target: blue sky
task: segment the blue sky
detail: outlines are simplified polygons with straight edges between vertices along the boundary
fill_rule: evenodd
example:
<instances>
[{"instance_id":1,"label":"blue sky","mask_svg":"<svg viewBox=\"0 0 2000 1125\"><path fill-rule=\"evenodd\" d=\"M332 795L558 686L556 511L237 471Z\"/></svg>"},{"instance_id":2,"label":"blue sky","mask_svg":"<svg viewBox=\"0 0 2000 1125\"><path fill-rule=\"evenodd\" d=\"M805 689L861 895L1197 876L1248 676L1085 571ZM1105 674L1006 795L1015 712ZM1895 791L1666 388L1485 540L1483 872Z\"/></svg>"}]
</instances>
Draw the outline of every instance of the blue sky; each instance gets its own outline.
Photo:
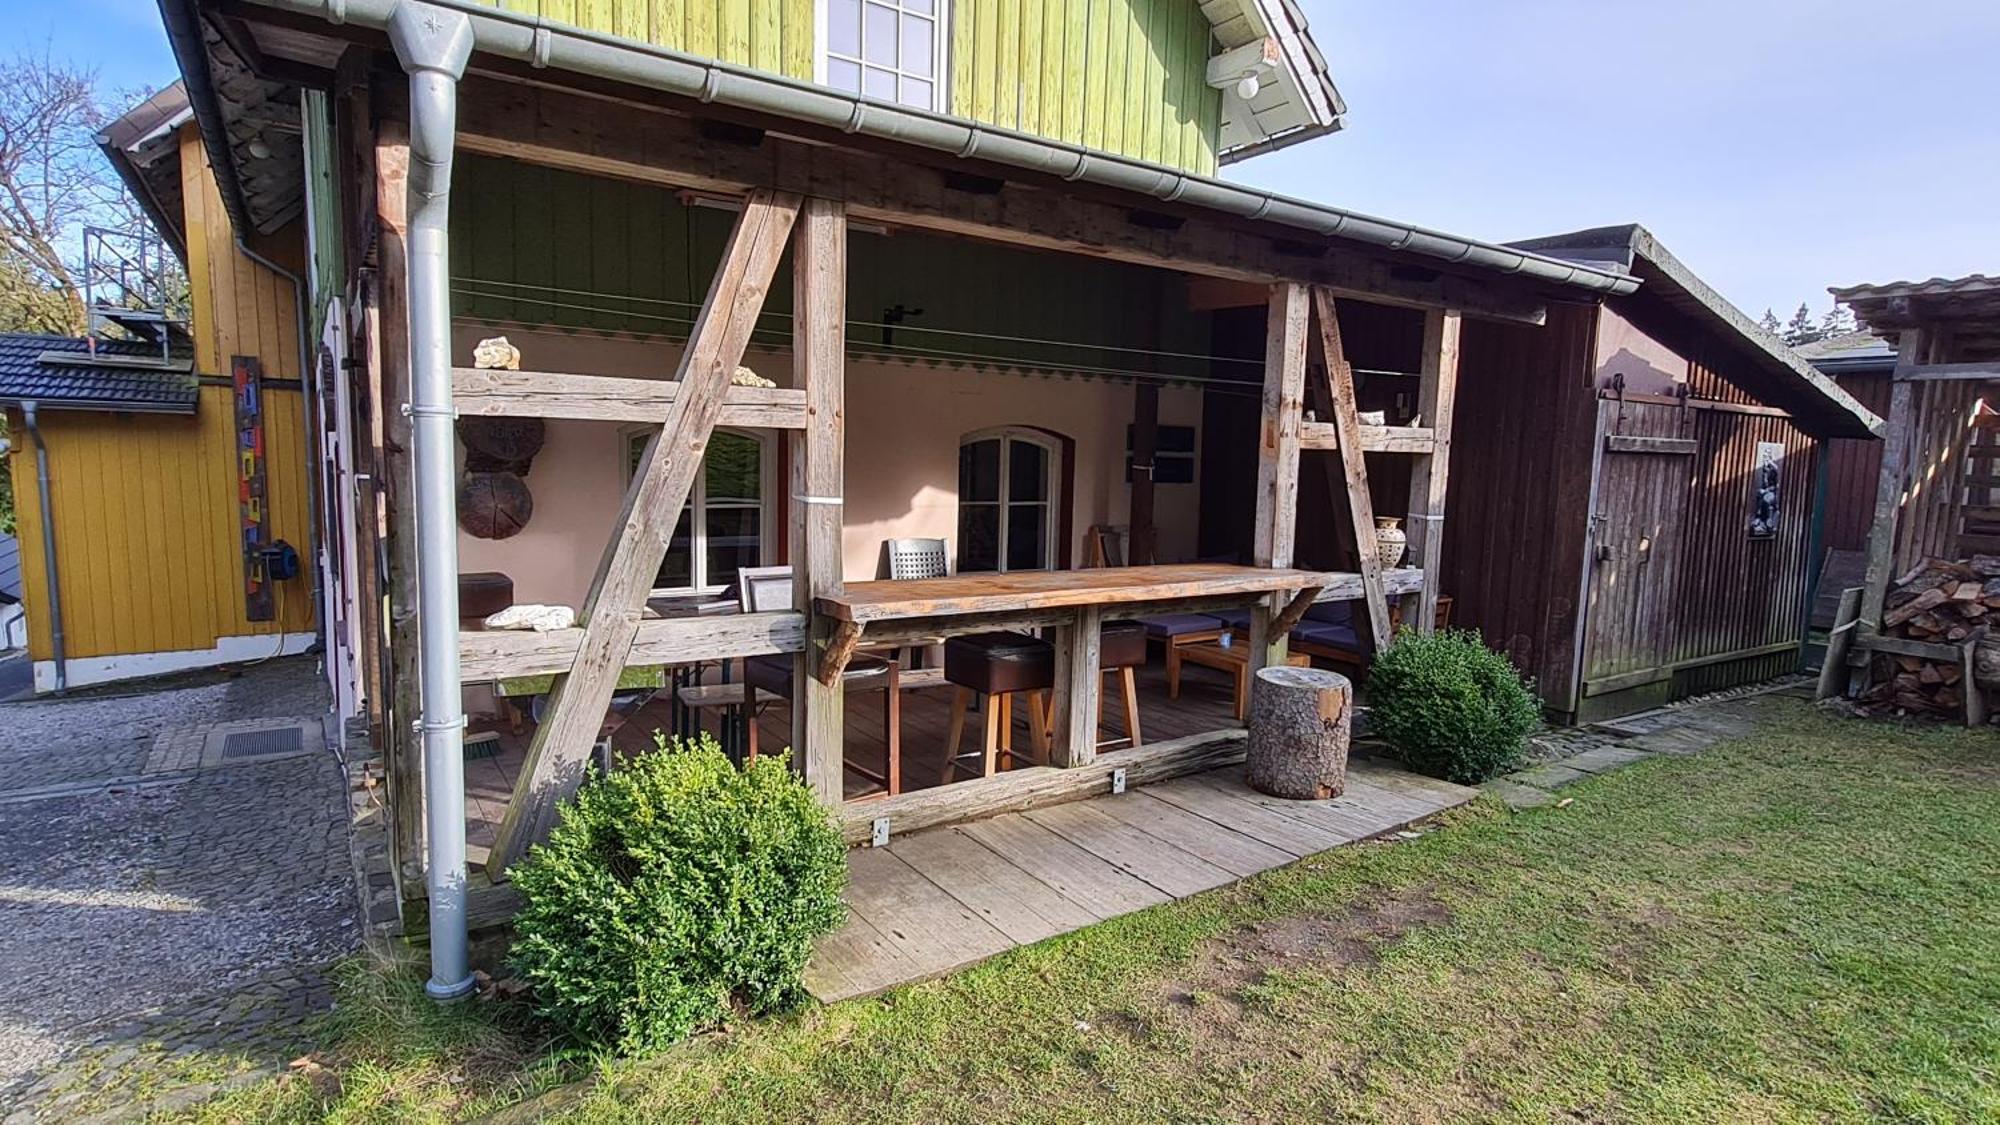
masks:
<instances>
[{"instance_id":1,"label":"blue sky","mask_svg":"<svg viewBox=\"0 0 2000 1125\"><path fill-rule=\"evenodd\" d=\"M1649 226L1676 255L1753 316L1772 306L1783 318L1803 299L1824 311L1827 285L2000 270L2000 115L1992 111L1991 77L2000 40L2000 4L1985 0L1910 0L1891 8L1848 0L1679 0L1645 4L1579 0L1301 0L1351 110L1346 132L1231 168L1229 176L1286 192L1467 235L1500 241L1635 220ZM0 18L16 46L95 64L113 87L159 85L175 75L153 0L0 0Z\"/></svg>"}]
</instances>

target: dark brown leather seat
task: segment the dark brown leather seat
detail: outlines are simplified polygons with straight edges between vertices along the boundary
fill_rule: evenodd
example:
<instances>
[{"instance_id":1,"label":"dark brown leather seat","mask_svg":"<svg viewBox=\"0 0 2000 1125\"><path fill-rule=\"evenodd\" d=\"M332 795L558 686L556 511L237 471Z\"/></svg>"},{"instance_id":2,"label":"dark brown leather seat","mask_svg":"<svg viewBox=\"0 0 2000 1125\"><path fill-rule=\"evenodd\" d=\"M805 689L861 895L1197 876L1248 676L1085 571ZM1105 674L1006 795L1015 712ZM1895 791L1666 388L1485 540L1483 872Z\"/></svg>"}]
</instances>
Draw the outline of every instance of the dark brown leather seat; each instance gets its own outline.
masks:
<instances>
[{"instance_id":1,"label":"dark brown leather seat","mask_svg":"<svg viewBox=\"0 0 2000 1125\"><path fill-rule=\"evenodd\" d=\"M1143 667L1147 659L1147 629L1144 623L1134 620L1105 622L1102 626L1099 663L1102 670Z\"/></svg>"},{"instance_id":2,"label":"dark brown leather seat","mask_svg":"<svg viewBox=\"0 0 2000 1125\"><path fill-rule=\"evenodd\" d=\"M788 654L769 654L745 658L744 679L751 687L787 699L792 697L794 658ZM857 653L849 661L842 675L842 685L847 688L872 686L877 679L887 678L892 663L885 658Z\"/></svg>"},{"instance_id":3,"label":"dark brown leather seat","mask_svg":"<svg viewBox=\"0 0 2000 1125\"><path fill-rule=\"evenodd\" d=\"M990 632L949 638L945 644L944 677L947 681L985 695L1049 689L1053 684L1054 650L1050 643L1029 635L1009 632Z\"/></svg>"},{"instance_id":4,"label":"dark brown leather seat","mask_svg":"<svg viewBox=\"0 0 2000 1125\"><path fill-rule=\"evenodd\" d=\"M1038 759L1046 760L1048 745L1047 693L1053 684L1054 650L1050 643L1026 634L998 631L947 638L944 647L944 679L955 686L945 765L941 780L949 782L956 772L965 716L975 693L985 695L985 732L980 756L982 776L991 776L999 767L1001 754L1012 764L1012 697L1018 693L1028 694L1027 719Z\"/></svg>"}]
</instances>

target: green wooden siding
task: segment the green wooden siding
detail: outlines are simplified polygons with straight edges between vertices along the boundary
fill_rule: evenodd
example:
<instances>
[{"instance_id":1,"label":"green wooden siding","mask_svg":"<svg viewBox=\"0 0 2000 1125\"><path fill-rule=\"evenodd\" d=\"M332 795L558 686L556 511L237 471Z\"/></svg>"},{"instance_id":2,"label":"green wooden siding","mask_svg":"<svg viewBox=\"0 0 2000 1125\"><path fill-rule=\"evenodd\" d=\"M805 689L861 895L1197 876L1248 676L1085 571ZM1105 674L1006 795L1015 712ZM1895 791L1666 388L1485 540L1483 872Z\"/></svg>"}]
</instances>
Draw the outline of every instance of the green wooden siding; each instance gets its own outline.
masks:
<instances>
[{"instance_id":1,"label":"green wooden siding","mask_svg":"<svg viewBox=\"0 0 2000 1125\"><path fill-rule=\"evenodd\" d=\"M1015 250L1000 245L903 232L885 235L856 230L850 239L848 299L850 344L857 350L921 356L949 363L1194 376L1208 374L1208 360L1151 354L1169 352L1208 356L1208 317L1188 316L1178 276L1125 264ZM486 157L462 155L455 178L451 238L454 315L478 319L585 330L685 337L735 218L730 212L684 205L668 190ZM780 347L789 343L790 270L785 266L767 301L756 339ZM883 347L883 311L898 305L923 311L893 329L892 346Z\"/></svg>"},{"instance_id":2,"label":"green wooden siding","mask_svg":"<svg viewBox=\"0 0 2000 1125\"><path fill-rule=\"evenodd\" d=\"M555 22L807 80L814 76L814 0L477 0L486 5L537 16Z\"/></svg>"},{"instance_id":3,"label":"green wooden siding","mask_svg":"<svg viewBox=\"0 0 2000 1125\"><path fill-rule=\"evenodd\" d=\"M955 115L1207 174L1215 172L1221 94L1206 84L1206 63L1212 52L1210 27L1194 0L956 0L952 33L951 109Z\"/></svg>"},{"instance_id":4,"label":"green wooden siding","mask_svg":"<svg viewBox=\"0 0 2000 1125\"><path fill-rule=\"evenodd\" d=\"M952 4L947 84L951 114L1205 174L1215 173L1221 93L1206 84L1206 63L1212 52L1211 28L1194 0L957 0ZM808 80L814 76L814 0L481 0L491 5L621 37Z\"/></svg>"}]
</instances>

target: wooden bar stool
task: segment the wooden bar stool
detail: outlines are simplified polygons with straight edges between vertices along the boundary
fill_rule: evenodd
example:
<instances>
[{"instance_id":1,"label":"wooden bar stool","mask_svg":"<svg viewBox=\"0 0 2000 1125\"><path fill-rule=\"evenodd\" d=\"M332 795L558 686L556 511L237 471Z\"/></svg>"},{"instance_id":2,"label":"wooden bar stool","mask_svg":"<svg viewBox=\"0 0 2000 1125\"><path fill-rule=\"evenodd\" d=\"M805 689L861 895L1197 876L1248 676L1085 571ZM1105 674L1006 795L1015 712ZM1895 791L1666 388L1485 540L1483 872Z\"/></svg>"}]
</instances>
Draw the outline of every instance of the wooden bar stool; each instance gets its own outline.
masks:
<instances>
[{"instance_id":1,"label":"wooden bar stool","mask_svg":"<svg viewBox=\"0 0 2000 1125\"><path fill-rule=\"evenodd\" d=\"M1136 669L1147 663L1147 645L1150 629L1145 621L1131 620L1105 622L1100 633L1100 672L1106 675L1117 674L1123 711L1126 740L1132 748L1141 747L1143 742L1136 689ZM1045 721L1053 726L1053 696L1046 702ZM1104 699L1100 694L1097 726L1101 729ZM1096 746L1101 749L1120 740L1100 740ZM1169 652L1175 651L1170 643Z\"/></svg>"},{"instance_id":2,"label":"wooden bar stool","mask_svg":"<svg viewBox=\"0 0 2000 1125\"><path fill-rule=\"evenodd\" d=\"M1012 697L1017 694L1027 695L1027 717L1038 763L1047 761L1049 745L1048 693L1053 684L1054 650L1050 643L1021 633L990 632L950 638L944 644L944 678L955 686L946 755L940 782L950 782L956 773L966 713L975 693L986 695L985 728L981 754L981 776L992 776L1001 765L1000 758L1004 753L1007 767L1013 764L1012 731Z\"/></svg>"}]
</instances>

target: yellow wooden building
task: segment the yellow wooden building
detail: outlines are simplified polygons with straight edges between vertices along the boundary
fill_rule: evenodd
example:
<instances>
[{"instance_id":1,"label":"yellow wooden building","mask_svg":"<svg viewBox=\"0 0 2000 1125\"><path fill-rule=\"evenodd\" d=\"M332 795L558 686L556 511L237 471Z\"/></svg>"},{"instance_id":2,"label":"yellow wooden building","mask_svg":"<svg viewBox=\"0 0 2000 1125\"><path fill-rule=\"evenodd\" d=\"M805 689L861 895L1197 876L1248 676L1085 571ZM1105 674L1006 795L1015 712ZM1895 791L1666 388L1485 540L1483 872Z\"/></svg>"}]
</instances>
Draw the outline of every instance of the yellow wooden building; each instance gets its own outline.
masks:
<instances>
[{"instance_id":1,"label":"yellow wooden building","mask_svg":"<svg viewBox=\"0 0 2000 1125\"><path fill-rule=\"evenodd\" d=\"M35 688L44 691L306 651L315 641L307 451L296 288L305 248L301 219L240 244L178 84L108 128L101 142L187 267L193 323L169 326L119 314L133 327L116 341L0 336L0 402L5 404ZM252 539L293 545L300 556L297 576L256 589L257 571L246 564L243 464L234 366L258 371L263 480ZM56 583L45 562L52 550Z\"/></svg>"}]
</instances>

